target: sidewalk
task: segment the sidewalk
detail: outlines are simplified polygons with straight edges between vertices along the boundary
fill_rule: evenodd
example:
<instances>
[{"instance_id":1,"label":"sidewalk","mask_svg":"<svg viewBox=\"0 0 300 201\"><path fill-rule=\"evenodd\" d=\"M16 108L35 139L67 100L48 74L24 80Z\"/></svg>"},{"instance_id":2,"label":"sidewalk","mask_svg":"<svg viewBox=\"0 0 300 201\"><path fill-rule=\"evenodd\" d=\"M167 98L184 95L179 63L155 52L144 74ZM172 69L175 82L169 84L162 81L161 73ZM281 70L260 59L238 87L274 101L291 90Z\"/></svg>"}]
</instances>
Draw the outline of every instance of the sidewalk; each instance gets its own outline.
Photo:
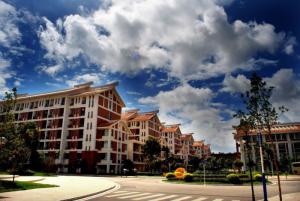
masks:
<instances>
[{"instance_id":1,"label":"sidewalk","mask_svg":"<svg viewBox=\"0 0 300 201\"><path fill-rule=\"evenodd\" d=\"M300 197L300 191L299 193L295 193L285 194L282 195L282 200L287 201L295 201L299 199ZM279 197L278 195L273 197L272 197L267 200L271 201L279 201Z\"/></svg>"},{"instance_id":2,"label":"sidewalk","mask_svg":"<svg viewBox=\"0 0 300 201\"><path fill-rule=\"evenodd\" d=\"M281 175L280 178L281 181L300 181L300 175L288 175L287 177L283 175ZM268 178L271 182L272 181L276 182L277 180L277 176L275 175L273 176L268 176Z\"/></svg>"},{"instance_id":3,"label":"sidewalk","mask_svg":"<svg viewBox=\"0 0 300 201\"><path fill-rule=\"evenodd\" d=\"M18 191L4 193L0 193L0 200L11 201L30 201L34 200L45 201L50 201L65 200L83 197L94 194L104 192L113 188L116 186L116 183L101 177L77 176L67 176L47 177L21 176L16 178L17 181L34 181L39 180L38 183L58 185L60 187L46 188L34 189L30 190Z\"/></svg>"}]
</instances>

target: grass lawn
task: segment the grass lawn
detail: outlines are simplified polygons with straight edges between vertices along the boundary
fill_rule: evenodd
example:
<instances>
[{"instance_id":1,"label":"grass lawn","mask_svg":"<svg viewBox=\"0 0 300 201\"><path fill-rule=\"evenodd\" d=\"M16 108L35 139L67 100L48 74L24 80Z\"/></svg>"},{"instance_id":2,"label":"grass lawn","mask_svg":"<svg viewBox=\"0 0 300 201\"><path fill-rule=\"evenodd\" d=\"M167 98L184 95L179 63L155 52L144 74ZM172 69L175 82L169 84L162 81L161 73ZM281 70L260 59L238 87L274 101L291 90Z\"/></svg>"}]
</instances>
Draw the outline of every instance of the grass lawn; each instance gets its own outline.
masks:
<instances>
[{"instance_id":1,"label":"grass lawn","mask_svg":"<svg viewBox=\"0 0 300 201\"><path fill-rule=\"evenodd\" d=\"M54 173L51 173L41 172L36 172L32 175L35 176L58 176Z\"/></svg>"},{"instance_id":2,"label":"grass lawn","mask_svg":"<svg viewBox=\"0 0 300 201\"><path fill-rule=\"evenodd\" d=\"M202 185L204 184L203 181L199 182L200 181L186 182L182 180L170 180L164 179L163 182L178 184L185 184L198 185ZM236 184L221 182L211 181L207 181L206 184L212 184L229 185L251 185L251 183L250 182L246 182L242 184ZM260 185L263 183L258 181L253 181L253 184L256 185ZM267 184L271 184L271 182L267 181Z\"/></svg>"},{"instance_id":3,"label":"grass lawn","mask_svg":"<svg viewBox=\"0 0 300 201\"><path fill-rule=\"evenodd\" d=\"M25 190L38 188L42 188L59 187L55 185L46 184L43 184L32 182L19 181L15 181L15 183L14 183L11 181L0 181L0 193L14 191Z\"/></svg>"}]
</instances>

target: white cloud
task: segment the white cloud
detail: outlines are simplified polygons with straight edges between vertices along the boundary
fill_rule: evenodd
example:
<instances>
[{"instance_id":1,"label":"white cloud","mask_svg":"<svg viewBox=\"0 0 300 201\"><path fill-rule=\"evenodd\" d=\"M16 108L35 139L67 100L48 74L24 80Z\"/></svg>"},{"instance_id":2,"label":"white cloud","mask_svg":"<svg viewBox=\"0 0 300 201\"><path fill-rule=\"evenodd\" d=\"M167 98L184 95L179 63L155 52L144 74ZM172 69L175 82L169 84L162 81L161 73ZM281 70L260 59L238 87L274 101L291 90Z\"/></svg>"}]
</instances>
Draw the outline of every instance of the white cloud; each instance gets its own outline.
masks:
<instances>
[{"instance_id":1,"label":"white cloud","mask_svg":"<svg viewBox=\"0 0 300 201\"><path fill-rule=\"evenodd\" d=\"M147 68L162 68L168 71L171 76L184 80L197 79L204 79L232 72L238 69L250 70L256 63L255 55L260 52L274 53L283 42L285 37L285 33L276 33L273 25L265 23L259 24L255 22L244 22L237 20L232 23L228 21L226 13L221 5L227 4L232 1L220 1L192 0L187 3L182 0L153 1L149 0L129 0L117 1L113 0L107 2L106 6L89 15L70 15L53 23L46 19L44 28L39 29L40 42L47 51L46 58L59 62L72 60L81 55L89 62L97 64L102 71L119 72L129 74L135 73Z\"/></svg>"},{"instance_id":2,"label":"white cloud","mask_svg":"<svg viewBox=\"0 0 300 201\"><path fill-rule=\"evenodd\" d=\"M85 74L79 75L74 76L71 80L66 81L66 84L72 87L75 85L82 83L89 82L93 82L94 84L98 84L102 81L103 81L104 76L99 74L93 73L89 73Z\"/></svg>"},{"instance_id":3,"label":"white cloud","mask_svg":"<svg viewBox=\"0 0 300 201\"><path fill-rule=\"evenodd\" d=\"M14 43L17 41L19 41L21 37L21 34L16 24L17 18L17 12L15 8L9 4L6 3L2 1L0 1L0 45L4 46L5 47L9 47Z\"/></svg>"},{"instance_id":4,"label":"white cloud","mask_svg":"<svg viewBox=\"0 0 300 201\"><path fill-rule=\"evenodd\" d=\"M248 79L243 75L239 75L236 77L234 77L230 75L226 75L223 81L223 87L221 90L221 91L233 93L244 93L248 90L250 89L250 80Z\"/></svg>"},{"instance_id":5,"label":"white cloud","mask_svg":"<svg viewBox=\"0 0 300 201\"><path fill-rule=\"evenodd\" d=\"M221 115L225 113L231 115L231 111L222 109L220 104L212 102L215 95L209 88L194 88L187 84L185 84L170 91L160 92L155 97L146 97L138 99L140 104L154 105L159 107L159 115L162 122L173 123L182 123L182 132L193 132L195 133L194 137L198 139L205 139L207 143L211 143L214 151L234 151L234 141L232 135L232 125L234 125L234 119L225 120Z\"/></svg>"},{"instance_id":6,"label":"white cloud","mask_svg":"<svg viewBox=\"0 0 300 201\"><path fill-rule=\"evenodd\" d=\"M278 107L283 105L289 109L289 111L285 113L282 117L281 115L281 120L286 121L300 121L299 112L300 114L300 84L299 77L297 77L294 73L292 69L281 69L275 73L271 78L265 78L266 82L271 86L275 87L273 91L272 99L271 99L275 106Z\"/></svg>"},{"instance_id":7,"label":"white cloud","mask_svg":"<svg viewBox=\"0 0 300 201\"><path fill-rule=\"evenodd\" d=\"M290 37L287 41L284 48L284 52L289 55L293 54L294 52L294 48L297 44L296 38L294 37Z\"/></svg>"},{"instance_id":8,"label":"white cloud","mask_svg":"<svg viewBox=\"0 0 300 201\"><path fill-rule=\"evenodd\" d=\"M4 95L9 89L7 86L7 79L12 78L14 72L9 69L11 64L10 60L4 58L1 52L0 53L0 97Z\"/></svg>"}]
</instances>

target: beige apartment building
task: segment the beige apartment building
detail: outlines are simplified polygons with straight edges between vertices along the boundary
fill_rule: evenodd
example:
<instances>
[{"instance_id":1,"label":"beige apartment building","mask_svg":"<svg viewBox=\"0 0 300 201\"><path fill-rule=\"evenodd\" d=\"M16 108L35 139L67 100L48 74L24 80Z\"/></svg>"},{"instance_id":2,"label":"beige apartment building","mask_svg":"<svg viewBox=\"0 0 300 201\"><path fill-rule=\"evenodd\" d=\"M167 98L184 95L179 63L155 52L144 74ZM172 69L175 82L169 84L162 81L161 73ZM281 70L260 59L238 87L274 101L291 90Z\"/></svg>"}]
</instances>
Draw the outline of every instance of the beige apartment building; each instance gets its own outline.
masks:
<instances>
[{"instance_id":1,"label":"beige apartment building","mask_svg":"<svg viewBox=\"0 0 300 201\"><path fill-rule=\"evenodd\" d=\"M293 161L300 161L300 122L293 122L291 123L279 123L272 126L271 131L271 138L267 134L267 130L265 127L262 131L262 142L266 147L271 148L271 139L272 140L275 145L275 150L276 156L279 161L288 158ZM260 164L260 158L258 141L257 130L252 130L247 134L242 130L235 127L236 131L234 134L234 139L236 140L237 152L240 152L241 158L244 164L243 168L245 169L248 159L247 154L249 154L251 158L256 164ZM248 138L249 145L248 150L246 147L246 138ZM268 161L267 154L264 154L264 161Z\"/></svg>"},{"instance_id":2,"label":"beige apartment building","mask_svg":"<svg viewBox=\"0 0 300 201\"><path fill-rule=\"evenodd\" d=\"M170 125L163 125L158 118L158 111L144 112L140 112L138 109L121 112L125 104L116 89L118 83L114 83L97 87L93 87L91 82L83 84L73 86L73 88L51 92L38 94L21 94L17 96L16 103L14 110L16 123L29 122L35 122L40 132L38 151L44 158L51 159L53 165L59 172L78 173L97 173L102 174L122 172L122 163L125 159L129 159L133 161L136 169L140 171L145 171L145 164L142 151L142 147L149 138L154 138L158 140L162 146L167 146L173 156L183 159L186 164L190 156L195 154L199 157L205 156L205 145L194 150L194 140L191 134L182 135L180 128L180 124ZM0 122L3 121L4 114L4 109L0 101ZM165 157L162 152L161 159ZM200 149L201 155L198 154Z\"/></svg>"}]
</instances>

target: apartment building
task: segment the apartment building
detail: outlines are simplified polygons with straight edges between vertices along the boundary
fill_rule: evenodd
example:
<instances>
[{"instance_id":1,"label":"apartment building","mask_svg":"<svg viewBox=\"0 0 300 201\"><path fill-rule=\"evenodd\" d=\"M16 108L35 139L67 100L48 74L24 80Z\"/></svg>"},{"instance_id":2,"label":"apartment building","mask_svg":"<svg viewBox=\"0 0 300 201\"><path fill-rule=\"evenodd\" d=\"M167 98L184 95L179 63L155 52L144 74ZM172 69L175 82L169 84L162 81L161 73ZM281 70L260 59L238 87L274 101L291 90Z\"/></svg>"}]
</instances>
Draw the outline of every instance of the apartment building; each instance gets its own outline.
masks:
<instances>
[{"instance_id":1,"label":"apartment building","mask_svg":"<svg viewBox=\"0 0 300 201\"><path fill-rule=\"evenodd\" d=\"M44 158L51 162L54 169L60 172L77 173L120 173L122 170L122 161L129 159L133 161L136 169L139 171L145 171L145 164L142 151L142 147L149 138L154 138L158 140L162 147L168 147L173 156L183 159L186 164L189 160L190 156L198 153L197 149L194 149L194 140L192 134L186 134L182 135L180 128L180 124L170 125L163 125L158 118L158 111L140 112L138 109L121 112L125 104L116 89L118 83L114 83L97 87L93 87L91 82L82 84L73 86L73 88L51 92L38 94L18 94L14 111L16 123L29 122L35 122L40 132L38 151ZM210 150L203 144L201 148L201 155L196 155L200 157L205 155L205 150ZM0 122L3 121L3 117L4 109L0 101ZM161 159L166 159L163 150L161 154Z\"/></svg>"},{"instance_id":2,"label":"apartment building","mask_svg":"<svg viewBox=\"0 0 300 201\"><path fill-rule=\"evenodd\" d=\"M194 150L193 146L194 142L193 133L188 133L190 134L182 134L181 139L182 149L181 147L180 153L181 159L183 159L185 165L188 165L188 163L194 153L195 153Z\"/></svg>"},{"instance_id":3,"label":"apartment building","mask_svg":"<svg viewBox=\"0 0 300 201\"><path fill-rule=\"evenodd\" d=\"M271 140L274 142L276 150L276 156L279 161L285 158L288 158L294 161L300 161L300 122L294 122L292 123L279 123L272 126L271 131L271 139L269 135L267 135L267 130L265 127L262 131L262 143L266 145L267 148L270 148L271 144ZM234 134L234 139L236 140L237 152L240 152L241 159L244 163L244 170L248 159L247 154L249 154L251 158L256 164L260 164L260 159L257 130L252 130L246 134L245 132L237 127L234 127L236 131ZM268 160L267 154L264 154L265 160ZM249 146L247 150L246 143L246 138ZM270 167L266 167L269 169Z\"/></svg>"},{"instance_id":4,"label":"apartment building","mask_svg":"<svg viewBox=\"0 0 300 201\"><path fill-rule=\"evenodd\" d=\"M124 123L120 122L122 109L125 105L123 101L116 90L117 83L110 84L98 87L92 87L92 82L76 85L72 88L58 91L33 95L23 94L17 96L16 105L14 110L16 123L20 123L28 121L35 122L40 132L40 139L38 151L43 157L53 159L53 163L58 167L58 171L74 173L77 172L89 173L102 172L117 172L120 168L121 160L128 157L127 142L129 131ZM3 112L2 106L0 111Z\"/></svg>"},{"instance_id":5,"label":"apartment building","mask_svg":"<svg viewBox=\"0 0 300 201\"><path fill-rule=\"evenodd\" d=\"M125 111L122 115L122 120L125 121L132 134L129 139L130 140L129 147L130 145L129 152L129 158L134 162L135 166L138 170L145 170L145 164L142 152L142 147L145 143L150 137L155 138L159 141L161 136L160 132L161 124L159 119L157 115L158 111L145 112L141 112L137 109L133 109L135 110L131 110Z\"/></svg>"},{"instance_id":6,"label":"apartment building","mask_svg":"<svg viewBox=\"0 0 300 201\"><path fill-rule=\"evenodd\" d=\"M180 158L180 152L182 147L182 143L181 138L182 134L180 128L180 124L175 124L173 125L163 125L161 129L161 134L162 138L166 138L164 139L166 140L171 154Z\"/></svg>"},{"instance_id":7,"label":"apartment building","mask_svg":"<svg viewBox=\"0 0 300 201\"><path fill-rule=\"evenodd\" d=\"M205 144L204 145L204 140L200 140L202 141L194 141L193 145L194 155L200 157L198 158L202 158L204 154L204 152L203 148Z\"/></svg>"}]
</instances>

